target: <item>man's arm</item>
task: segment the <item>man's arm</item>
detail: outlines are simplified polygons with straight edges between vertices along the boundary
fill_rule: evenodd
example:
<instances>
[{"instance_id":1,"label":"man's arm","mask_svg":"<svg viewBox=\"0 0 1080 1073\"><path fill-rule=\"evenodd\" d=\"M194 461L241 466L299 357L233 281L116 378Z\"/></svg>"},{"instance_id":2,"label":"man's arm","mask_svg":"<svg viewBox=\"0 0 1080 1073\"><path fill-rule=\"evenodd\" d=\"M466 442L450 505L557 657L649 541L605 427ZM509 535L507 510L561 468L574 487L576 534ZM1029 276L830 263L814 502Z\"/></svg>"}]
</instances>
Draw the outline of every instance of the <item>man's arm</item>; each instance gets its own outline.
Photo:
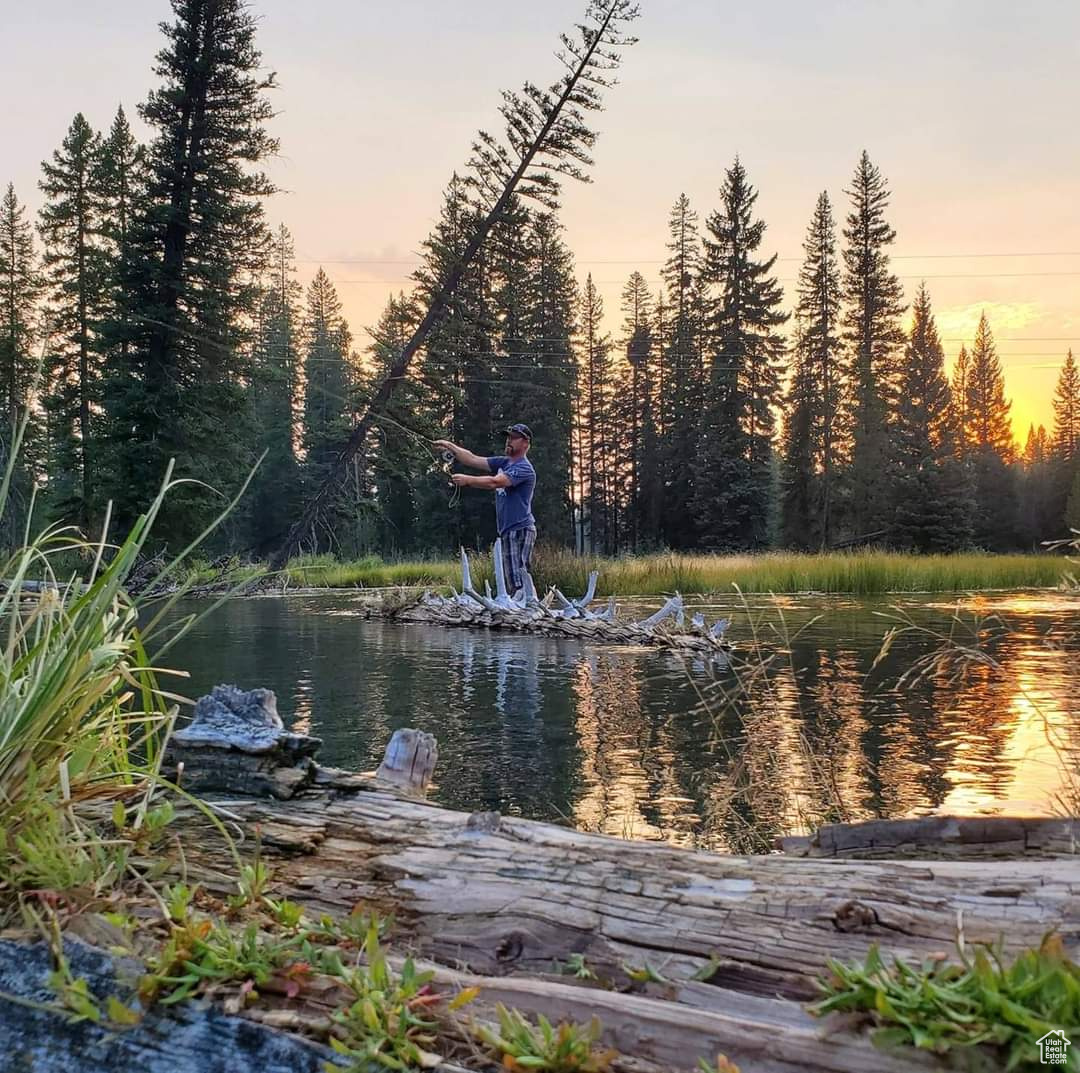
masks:
<instances>
[{"instance_id":1,"label":"man's arm","mask_svg":"<svg viewBox=\"0 0 1080 1073\"><path fill-rule=\"evenodd\" d=\"M489 465L486 457L477 455L459 446L448 440L441 439L433 441L435 446L441 450L448 450L454 454L458 462L469 467L487 472L489 471Z\"/></svg>"},{"instance_id":2,"label":"man's arm","mask_svg":"<svg viewBox=\"0 0 1080 1073\"><path fill-rule=\"evenodd\" d=\"M464 474L451 474L451 481L459 487L471 487L485 489L496 489L510 487L513 483L503 469L494 475L488 476L475 476Z\"/></svg>"}]
</instances>

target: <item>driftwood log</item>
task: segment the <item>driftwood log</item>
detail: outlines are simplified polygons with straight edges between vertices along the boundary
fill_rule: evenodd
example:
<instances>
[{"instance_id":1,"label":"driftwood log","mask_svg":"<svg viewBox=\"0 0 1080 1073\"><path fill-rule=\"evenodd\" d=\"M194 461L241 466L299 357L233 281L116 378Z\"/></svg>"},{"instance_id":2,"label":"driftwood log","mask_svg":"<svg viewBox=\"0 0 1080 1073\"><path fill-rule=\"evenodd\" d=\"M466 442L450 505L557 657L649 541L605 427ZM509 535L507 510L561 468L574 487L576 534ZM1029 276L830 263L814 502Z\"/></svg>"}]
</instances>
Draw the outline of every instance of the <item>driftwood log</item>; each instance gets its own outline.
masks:
<instances>
[{"instance_id":1,"label":"driftwood log","mask_svg":"<svg viewBox=\"0 0 1080 1073\"><path fill-rule=\"evenodd\" d=\"M316 913L347 914L359 902L395 916L398 945L436 964L443 981L481 986L481 1004L499 1001L554 1018L602 1019L606 1041L626 1054L665 1068L692 1069L698 1058L723 1052L745 1071L933 1069L919 1054L882 1055L862 1036L815 1020L803 1009L828 958L860 959L874 942L889 956L916 958L951 951L956 941L1002 943L1008 951L1038 944L1046 931L1056 928L1071 951L1080 943L1080 861L876 862L725 856L598 836L492 813L464 814L400 796L366 777L319 769L315 789L292 801L230 800L220 805L253 840L256 825L279 891ZM229 849L202 817L187 815L181 832L188 875L211 887L229 888L235 872ZM597 990L556 974L574 954L614 990ZM631 978L644 972L653 980L636 986Z\"/></svg>"},{"instance_id":2,"label":"driftwood log","mask_svg":"<svg viewBox=\"0 0 1080 1073\"><path fill-rule=\"evenodd\" d=\"M520 633L606 644L654 646L698 654L707 654L725 664L730 657L731 645L721 638L713 637L705 630L677 628L665 623L646 628L637 623L582 617L568 618L532 615L516 610L463 605L450 601L437 601L424 594L405 606L388 606L380 612L383 617L401 622L480 629L507 630Z\"/></svg>"},{"instance_id":3,"label":"driftwood log","mask_svg":"<svg viewBox=\"0 0 1080 1073\"><path fill-rule=\"evenodd\" d=\"M810 837L790 837L778 839L778 848L794 856L870 859L918 858L922 859L1029 858L1073 857L1080 851L1080 820L1072 817L1020 817L1000 816L984 817L931 816L908 819L874 820L852 824L826 824Z\"/></svg>"},{"instance_id":4,"label":"driftwood log","mask_svg":"<svg viewBox=\"0 0 1080 1073\"><path fill-rule=\"evenodd\" d=\"M675 593L657 612L640 621L618 620L614 597L608 600L605 611L592 612L598 578L596 570L590 574L585 594L572 600L555 587L540 601L532 578L526 570L522 587L515 593L508 592L500 540L496 539L492 555L496 586L495 592L480 593L474 585L467 553L461 548L462 591L448 598L426 591L403 603L385 600L374 610L385 617L399 621L451 627L494 629L608 644L655 646L709 656L717 663L726 667L732 650L724 635L731 621L723 618L709 627L702 613L694 614L687 623L682 595Z\"/></svg>"}]
</instances>

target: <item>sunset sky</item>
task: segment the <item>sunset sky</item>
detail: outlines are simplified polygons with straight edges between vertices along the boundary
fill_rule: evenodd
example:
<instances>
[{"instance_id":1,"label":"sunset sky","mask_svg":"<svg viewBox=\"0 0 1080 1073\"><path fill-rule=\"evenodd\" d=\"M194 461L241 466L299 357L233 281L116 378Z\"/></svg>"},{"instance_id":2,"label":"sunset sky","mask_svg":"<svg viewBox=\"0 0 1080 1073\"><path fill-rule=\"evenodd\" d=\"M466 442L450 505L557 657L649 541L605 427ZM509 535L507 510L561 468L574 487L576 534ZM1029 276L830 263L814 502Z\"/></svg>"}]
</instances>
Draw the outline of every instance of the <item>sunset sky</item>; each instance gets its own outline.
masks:
<instances>
[{"instance_id":1,"label":"sunset sky","mask_svg":"<svg viewBox=\"0 0 1080 1073\"><path fill-rule=\"evenodd\" d=\"M997 340L1019 437L1031 421L1052 423L1049 399L1066 349L1080 350L1080 217L1077 193L1080 153L1076 124L1080 54L1080 6L1073 0L1036 0L1026 11L1005 0L784 0L740 7L715 0L643 0L639 37L601 117L592 185L567 187L562 216L582 281L591 270L617 327L619 290L633 269L656 281L671 203L685 190L703 219L715 208L723 170L738 152L760 194L757 208L769 224L765 245L780 255L779 272L790 294L805 229L818 193L827 188L839 213L846 207L844 188L864 147L891 183L895 266L910 294L926 278L950 359L986 310ZM269 205L269 219L291 228L304 280L322 264L338 286L359 347L391 291L405 287L452 170L462 167L476 128L495 125L499 90L556 77L552 45L583 8L583 0L359 3L256 0L264 61L279 74L274 130L282 145L270 172L283 191ZM120 102L142 135L134 109L154 83L150 63L163 41L156 24L171 15L164 0L55 0L48 4L8 3L4 18L6 53L0 84L6 114L0 152L0 183L15 182L17 195L37 211L40 161L52 153L80 109L96 128L107 128Z\"/></svg>"}]
</instances>

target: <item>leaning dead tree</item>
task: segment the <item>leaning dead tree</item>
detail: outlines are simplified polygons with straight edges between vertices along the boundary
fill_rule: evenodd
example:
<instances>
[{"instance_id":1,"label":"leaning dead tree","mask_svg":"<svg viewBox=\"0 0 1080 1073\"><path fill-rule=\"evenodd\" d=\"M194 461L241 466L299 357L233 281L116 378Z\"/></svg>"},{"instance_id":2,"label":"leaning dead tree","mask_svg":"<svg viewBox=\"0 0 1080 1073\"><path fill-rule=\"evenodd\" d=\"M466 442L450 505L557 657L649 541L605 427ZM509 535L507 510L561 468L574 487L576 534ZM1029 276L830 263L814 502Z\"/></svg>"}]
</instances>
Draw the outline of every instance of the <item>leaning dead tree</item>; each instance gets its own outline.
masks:
<instances>
[{"instance_id":1,"label":"leaning dead tree","mask_svg":"<svg viewBox=\"0 0 1080 1073\"><path fill-rule=\"evenodd\" d=\"M597 135L586 123L586 113L602 109L602 91L615 83L612 73L620 66L622 48L636 41L625 33L625 26L639 15L638 6L630 0L589 0L583 22L576 25L576 34L561 34L562 47L556 54L566 72L546 90L526 81L521 92L504 92L500 111L506 123L503 139L482 130L473 146L469 182L476 194L481 222L434 294L426 314L398 356L319 487L271 560L270 570L280 570L313 527L352 460L362 448L373 423L407 373L411 361L441 319L466 270L515 196L534 199L549 209L556 207L560 175L589 182L585 169L592 164L591 151Z\"/></svg>"}]
</instances>

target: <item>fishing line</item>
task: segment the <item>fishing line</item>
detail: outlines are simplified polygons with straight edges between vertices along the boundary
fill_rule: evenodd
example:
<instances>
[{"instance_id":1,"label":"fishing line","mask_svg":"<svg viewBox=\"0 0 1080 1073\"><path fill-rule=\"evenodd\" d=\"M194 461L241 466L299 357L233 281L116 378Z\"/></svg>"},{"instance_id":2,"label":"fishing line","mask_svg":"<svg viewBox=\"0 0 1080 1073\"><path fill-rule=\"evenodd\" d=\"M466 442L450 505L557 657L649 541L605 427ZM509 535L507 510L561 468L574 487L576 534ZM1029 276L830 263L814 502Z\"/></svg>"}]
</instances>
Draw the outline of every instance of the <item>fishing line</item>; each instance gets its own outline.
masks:
<instances>
[{"instance_id":1,"label":"fishing line","mask_svg":"<svg viewBox=\"0 0 1080 1073\"><path fill-rule=\"evenodd\" d=\"M460 503L461 489L450 480L451 468L457 456L448 449L437 451L432 446L434 441L420 433L408 428L399 422L387 415L372 413L373 421L385 422L395 427L404 433L410 439L420 444L431 456L433 464L438 464L440 457L442 462L439 467L445 475L448 483L453 488L448 503L448 508L452 509Z\"/></svg>"}]
</instances>

